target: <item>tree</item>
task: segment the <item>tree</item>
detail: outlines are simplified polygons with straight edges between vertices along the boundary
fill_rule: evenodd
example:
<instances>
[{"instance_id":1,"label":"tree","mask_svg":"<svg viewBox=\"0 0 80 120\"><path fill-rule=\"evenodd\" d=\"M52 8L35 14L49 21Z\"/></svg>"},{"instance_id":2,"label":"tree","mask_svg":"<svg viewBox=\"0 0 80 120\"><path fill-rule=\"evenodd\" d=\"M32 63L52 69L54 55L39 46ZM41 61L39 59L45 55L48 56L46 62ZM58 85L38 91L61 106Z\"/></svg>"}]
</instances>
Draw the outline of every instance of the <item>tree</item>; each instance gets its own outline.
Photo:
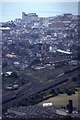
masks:
<instances>
[{"instance_id":1,"label":"tree","mask_svg":"<svg viewBox=\"0 0 80 120\"><path fill-rule=\"evenodd\" d=\"M77 80L77 77L73 77L72 80L74 82L78 81Z\"/></svg>"},{"instance_id":2,"label":"tree","mask_svg":"<svg viewBox=\"0 0 80 120\"><path fill-rule=\"evenodd\" d=\"M19 78L18 74L16 72L12 72L10 77Z\"/></svg>"}]
</instances>

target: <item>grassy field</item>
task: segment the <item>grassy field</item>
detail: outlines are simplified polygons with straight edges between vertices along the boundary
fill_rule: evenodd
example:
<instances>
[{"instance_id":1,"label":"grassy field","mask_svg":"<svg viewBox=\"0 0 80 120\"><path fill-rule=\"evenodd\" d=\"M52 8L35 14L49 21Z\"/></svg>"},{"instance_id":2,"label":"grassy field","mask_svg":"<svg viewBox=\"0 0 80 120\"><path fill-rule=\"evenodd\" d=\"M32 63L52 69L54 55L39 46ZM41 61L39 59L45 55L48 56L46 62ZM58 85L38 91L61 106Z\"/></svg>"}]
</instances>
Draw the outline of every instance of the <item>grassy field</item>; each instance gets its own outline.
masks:
<instances>
[{"instance_id":1,"label":"grassy field","mask_svg":"<svg viewBox=\"0 0 80 120\"><path fill-rule=\"evenodd\" d=\"M65 94L61 94L55 97L50 98L38 104L41 105L44 103L49 103L50 102L54 104L52 105L61 106L66 106L67 105L69 100L73 100L73 106L78 109L78 92L76 92L76 93L70 96L69 96Z\"/></svg>"},{"instance_id":2,"label":"grassy field","mask_svg":"<svg viewBox=\"0 0 80 120\"><path fill-rule=\"evenodd\" d=\"M64 66L58 67L53 69L45 68L46 69L36 70L28 69L28 68L24 70L23 74L26 76L27 75L34 79L34 80L40 82L38 83L42 82L41 83L49 82L54 79L57 77L55 76L57 76L65 71L65 70L67 66L66 65Z\"/></svg>"}]
</instances>

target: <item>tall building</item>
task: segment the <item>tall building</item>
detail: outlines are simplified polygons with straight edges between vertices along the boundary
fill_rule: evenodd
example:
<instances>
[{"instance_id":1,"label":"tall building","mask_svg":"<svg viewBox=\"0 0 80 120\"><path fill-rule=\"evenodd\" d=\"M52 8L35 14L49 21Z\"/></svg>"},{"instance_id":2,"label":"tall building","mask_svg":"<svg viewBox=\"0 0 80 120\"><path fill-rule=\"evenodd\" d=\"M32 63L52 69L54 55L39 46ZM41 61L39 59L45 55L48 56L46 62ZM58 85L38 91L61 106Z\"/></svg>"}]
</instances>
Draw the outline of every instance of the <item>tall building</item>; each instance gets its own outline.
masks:
<instances>
[{"instance_id":1,"label":"tall building","mask_svg":"<svg viewBox=\"0 0 80 120\"><path fill-rule=\"evenodd\" d=\"M38 15L35 13L31 13L27 14L24 12L22 12L22 20L26 22L27 23L31 23L29 22L36 21L38 19Z\"/></svg>"},{"instance_id":2,"label":"tall building","mask_svg":"<svg viewBox=\"0 0 80 120\"><path fill-rule=\"evenodd\" d=\"M67 108L70 114L71 113L73 112L73 101L71 100L69 100L69 105L68 103Z\"/></svg>"}]
</instances>

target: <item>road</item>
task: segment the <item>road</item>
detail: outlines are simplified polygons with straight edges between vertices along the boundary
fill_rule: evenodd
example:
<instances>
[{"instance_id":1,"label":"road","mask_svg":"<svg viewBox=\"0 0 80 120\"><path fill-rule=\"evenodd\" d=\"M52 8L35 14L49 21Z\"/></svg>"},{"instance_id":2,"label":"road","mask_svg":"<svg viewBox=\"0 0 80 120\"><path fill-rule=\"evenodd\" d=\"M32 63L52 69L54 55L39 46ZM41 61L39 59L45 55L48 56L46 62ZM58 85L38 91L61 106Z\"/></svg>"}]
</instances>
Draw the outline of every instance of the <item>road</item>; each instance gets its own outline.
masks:
<instances>
[{"instance_id":1,"label":"road","mask_svg":"<svg viewBox=\"0 0 80 120\"><path fill-rule=\"evenodd\" d=\"M52 81L54 82L49 83L44 84L46 85L39 85L41 86L37 85L34 85L30 88L27 90L26 91L26 86L23 87L17 91L15 91L11 93L7 93L7 94L3 96L3 108L6 107L10 107L15 101L15 103L18 102L27 97L29 97L37 93L41 93L39 92L44 91L54 87L56 87L66 82L72 78L73 77L77 76L79 74L79 70L76 70L67 74L63 74L59 76L55 77L57 78ZM14 99L9 99L14 96L15 96Z\"/></svg>"}]
</instances>

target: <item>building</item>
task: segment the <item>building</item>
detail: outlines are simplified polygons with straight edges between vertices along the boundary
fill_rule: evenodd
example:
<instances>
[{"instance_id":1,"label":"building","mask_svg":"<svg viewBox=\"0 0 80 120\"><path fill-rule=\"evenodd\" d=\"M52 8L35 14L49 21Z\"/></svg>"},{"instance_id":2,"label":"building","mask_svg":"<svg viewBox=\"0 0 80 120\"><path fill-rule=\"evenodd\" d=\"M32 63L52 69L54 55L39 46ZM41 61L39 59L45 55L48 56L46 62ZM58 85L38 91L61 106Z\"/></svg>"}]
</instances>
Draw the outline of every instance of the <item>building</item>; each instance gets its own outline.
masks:
<instances>
[{"instance_id":1,"label":"building","mask_svg":"<svg viewBox=\"0 0 80 120\"><path fill-rule=\"evenodd\" d=\"M22 12L22 19L24 22L29 23L33 21L36 21L38 19L38 15L35 13L31 13L27 14L24 12Z\"/></svg>"},{"instance_id":2,"label":"building","mask_svg":"<svg viewBox=\"0 0 80 120\"><path fill-rule=\"evenodd\" d=\"M70 115L73 111L73 101L71 100L69 100L69 105L68 103L67 108L69 112Z\"/></svg>"}]
</instances>

